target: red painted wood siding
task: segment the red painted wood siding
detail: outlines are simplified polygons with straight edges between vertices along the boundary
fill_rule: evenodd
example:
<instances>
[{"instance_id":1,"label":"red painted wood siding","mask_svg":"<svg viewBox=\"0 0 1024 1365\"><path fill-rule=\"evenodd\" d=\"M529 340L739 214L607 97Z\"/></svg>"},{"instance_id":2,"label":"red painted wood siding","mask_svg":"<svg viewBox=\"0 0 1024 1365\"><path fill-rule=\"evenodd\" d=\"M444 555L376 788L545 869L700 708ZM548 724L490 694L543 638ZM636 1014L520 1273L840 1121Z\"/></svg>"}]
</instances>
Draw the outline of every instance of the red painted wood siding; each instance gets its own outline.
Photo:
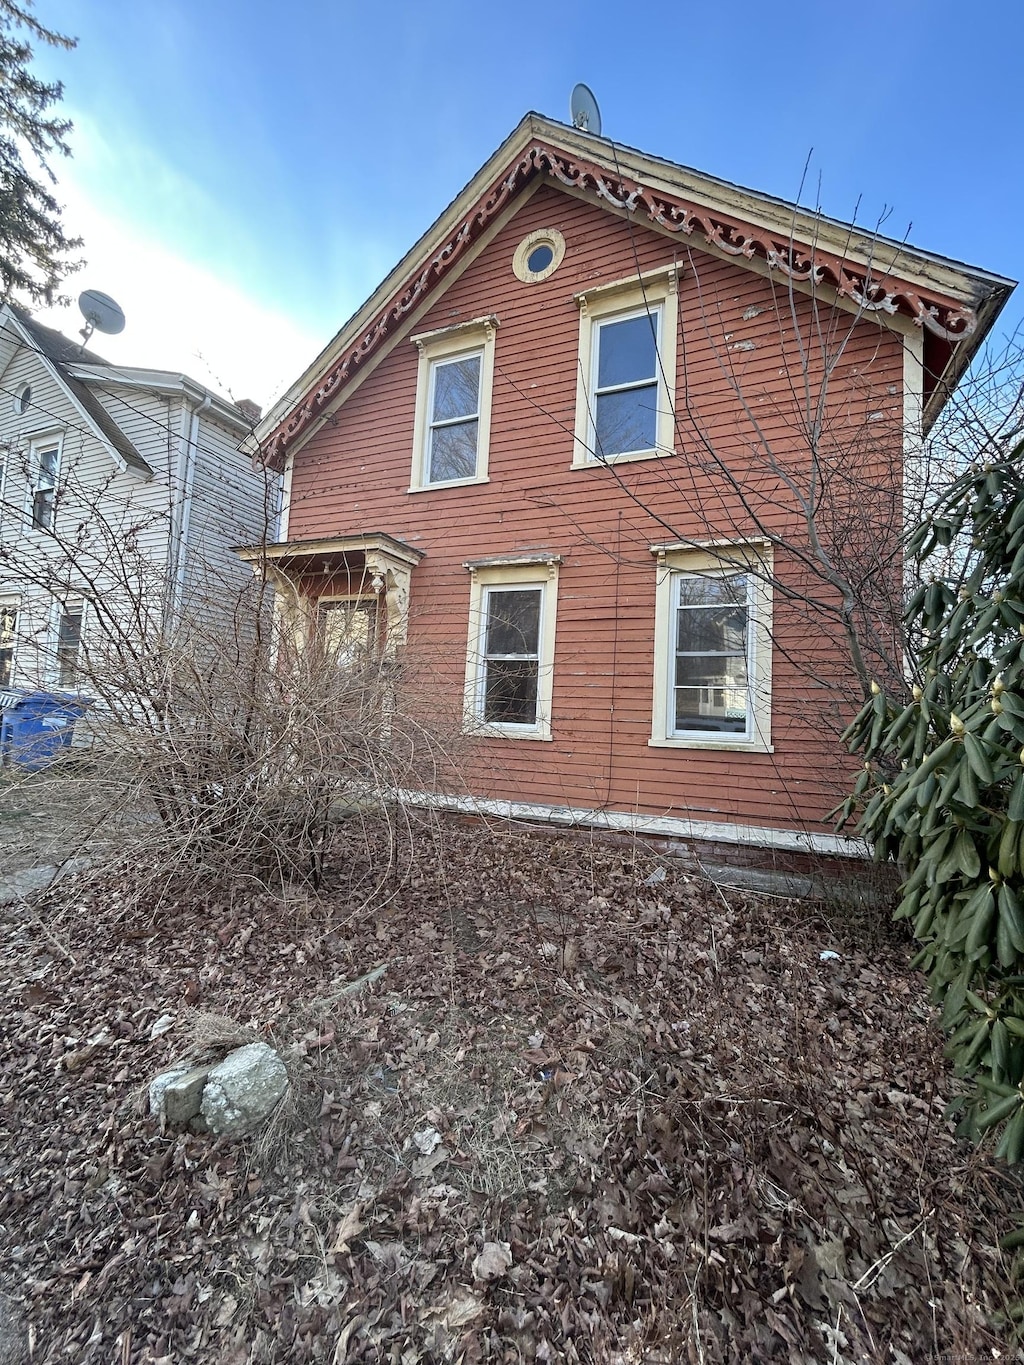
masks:
<instances>
[{"instance_id":1,"label":"red painted wood siding","mask_svg":"<svg viewBox=\"0 0 1024 1365\"><path fill-rule=\"evenodd\" d=\"M655 576L650 544L678 539L739 539L756 531L746 505L802 548L808 533L793 498L763 457L767 444L796 479L805 480L808 463L805 429L825 351L845 342L823 412L821 443L843 449L832 476L849 484L837 501L850 523L834 534L889 557L898 583L894 544L903 397L902 346L898 336L873 323L814 306L749 269L671 240L546 185L531 198L415 326L418 333L491 314L498 315L488 484L409 493L418 352L403 339L294 459L288 539L385 531L427 552L412 578L410 657L429 655L431 676L459 700L463 687L470 585L465 560L542 549L561 554L551 741L504 739L475 743L469 781L479 794L517 800L763 825L819 828L844 786L833 726L857 695L833 621L800 598L808 582L819 601L824 591L802 567L800 555L776 552L773 754L650 747ZM680 264L676 452L672 458L572 471L579 321L574 293L673 261ZM542 283L522 284L511 272L512 252L528 231L557 226L568 244L560 269ZM805 392L794 337L794 312L808 353L809 390ZM742 495L708 466L720 459L742 482Z\"/></svg>"}]
</instances>

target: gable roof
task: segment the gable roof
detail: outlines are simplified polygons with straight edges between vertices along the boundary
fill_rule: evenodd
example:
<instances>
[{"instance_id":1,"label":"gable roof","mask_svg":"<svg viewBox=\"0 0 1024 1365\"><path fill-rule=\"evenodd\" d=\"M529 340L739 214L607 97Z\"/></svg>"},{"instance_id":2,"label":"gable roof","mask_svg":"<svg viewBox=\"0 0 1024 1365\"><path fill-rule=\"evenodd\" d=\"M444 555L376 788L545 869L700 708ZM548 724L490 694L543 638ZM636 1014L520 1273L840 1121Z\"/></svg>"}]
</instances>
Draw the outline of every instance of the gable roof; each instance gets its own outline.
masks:
<instances>
[{"instance_id":1,"label":"gable roof","mask_svg":"<svg viewBox=\"0 0 1024 1365\"><path fill-rule=\"evenodd\" d=\"M115 387L142 389L152 393L180 393L226 426L238 437L248 436L252 429L251 418L233 402L218 395L181 373L115 365L59 332L40 323L17 305L7 304L5 313L22 335L25 343L48 365L94 433L126 467L146 478L153 477L153 469L94 392L92 386L100 385L109 390Z\"/></svg>"},{"instance_id":2,"label":"gable roof","mask_svg":"<svg viewBox=\"0 0 1024 1365\"><path fill-rule=\"evenodd\" d=\"M58 332L37 322L18 306L12 304L8 306L12 321L21 329L26 341L50 367L94 432L127 467L148 478L154 471L88 387L70 374L69 366L88 358L89 363L107 367L108 362L73 342Z\"/></svg>"},{"instance_id":3,"label":"gable roof","mask_svg":"<svg viewBox=\"0 0 1024 1365\"><path fill-rule=\"evenodd\" d=\"M743 261L759 260L798 287L829 288L839 300L879 319L901 313L924 331L927 385L924 422L934 420L1013 288L1015 282L795 206L788 202L646 154L530 113L257 426L258 458L279 467L289 450L308 437L375 358L388 349L436 296L446 280L464 264L487 231L539 177L671 236L689 237L701 249Z\"/></svg>"}]
</instances>

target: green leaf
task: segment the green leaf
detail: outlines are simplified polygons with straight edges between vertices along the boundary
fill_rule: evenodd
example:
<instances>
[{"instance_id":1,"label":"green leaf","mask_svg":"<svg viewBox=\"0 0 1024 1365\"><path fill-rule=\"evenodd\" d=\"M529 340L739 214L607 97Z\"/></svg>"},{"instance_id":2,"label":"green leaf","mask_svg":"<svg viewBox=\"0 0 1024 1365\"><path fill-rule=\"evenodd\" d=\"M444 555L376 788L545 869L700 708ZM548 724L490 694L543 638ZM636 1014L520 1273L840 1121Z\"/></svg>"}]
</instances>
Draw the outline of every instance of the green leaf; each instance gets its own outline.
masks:
<instances>
[{"instance_id":1,"label":"green leaf","mask_svg":"<svg viewBox=\"0 0 1024 1365\"><path fill-rule=\"evenodd\" d=\"M981 869L981 861L974 840L966 830L962 830L957 837L954 847L956 858L962 873L969 880L974 880L979 876Z\"/></svg>"},{"instance_id":2,"label":"green leaf","mask_svg":"<svg viewBox=\"0 0 1024 1365\"><path fill-rule=\"evenodd\" d=\"M966 756L971 769L983 786L990 786L995 781L995 776L991 762L982 744L975 735L968 731L963 736L964 747Z\"/></svg>"},{"instance_id":3,"label":"green leaf","mask_svg":"<svg viewBox=\"0 0 1024 1365\"><path fill-rule=\"evenodd\" d=\"M1022 1103L1022 1097L1018 1092L1012 1095L997 1101L979 1115L977 1122L977 1127L980 1131L984 1131L1014 1114Z\"/></svg>"}]
</instances>

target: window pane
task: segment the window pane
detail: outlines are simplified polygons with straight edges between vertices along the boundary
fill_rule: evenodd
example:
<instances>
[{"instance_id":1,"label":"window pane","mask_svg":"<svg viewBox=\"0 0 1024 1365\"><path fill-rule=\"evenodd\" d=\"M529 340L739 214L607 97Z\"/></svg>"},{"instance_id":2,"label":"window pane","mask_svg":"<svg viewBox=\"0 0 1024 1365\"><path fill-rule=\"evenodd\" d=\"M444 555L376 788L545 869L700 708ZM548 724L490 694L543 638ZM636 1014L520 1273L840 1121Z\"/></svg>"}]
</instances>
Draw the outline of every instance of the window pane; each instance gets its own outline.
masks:
<instances>
[{"instance_id":1,"label":"window pane","mask_svg":"<svg viewBox=\"0 0 1024 1365\"><path fill-rule=\"evenodd\" d=\"M655 309L651 314L602 325L599 329L599 353L597 386L599 390L607 387L657 378L656 346L658 313Z\"/></svg>"},{"instance_id":2,"label":"window pane","mask_svg":"<svg viewBox=\"0 0 1024 1365\"><path fill-rule=\"evenodd\" d=\"M39 457L38 485L42 487L52 487L55 481L58 458L58 447L41 450Z\"/></svg>"},{"instance_id":3,"label":"window pane","mask_svg":"<svg viewBox=\"0 0 1024 1365\"><path fill-rule=\"evenodd\" d=\"M538 588L523 590L491 591L488 595L488 615L485 653L488 657L514 655L538 655L541 592Z\"/></svg>"},{"instance_id":4,"label":"window pane","mask_svg":"<svg viewBox=\"0 0 1024 1365\"><path fill-rule=\"evenodd\" d=\"M542 272L550 265L554 258L554 253L551 245L541 244L534 248L527 258L527 267L529 271L536 273Z\"/></svg>"},{"instance_id":5,"label":"window pane","mask_svg":"<svg viewBox=\"0 0 1024 1365\"><path fill-rule=\"evenodd\" d=\"M484 706L484 720L492 722L533 725L537 717L538 665L536 661L501 661L489 660L487 664Z\"/></svg>"},{"instance_id":6,"label":"window pane","mask_svg":"<svg viewBox=\"0 0 1024 1365\"><path fill-rule=\"evenodd\" d=\"M656 424L657 384L652 384L644 387L596 396L596 453L599 458L627 452L653 449L656 444Z\"/></svg>"},{"instance_id":7,"label":"window pane","mask_svg":"<svg viewBox=\"0 0 1024 1365\"><path fill-rule=\"evenodd\" d=\"M746 658L742 655L684 655L676 658L676 685L680 686L709 688L714 687L745 691L747 679Z\"/></svg>"},{"instance_id":8,"label":"window pane","mask_svg":"<svg viewBox=\"0 0 1024 1365\"><path fill-rule=\"evenodd\" d=\"M434 368L434 396L432 421L436 423L474 415L478 412L480 356L476 355L454 361L436 364Z\"/></svg>"},{"instance_id":9,"label":"window pane","mask_svg":"<svg viewBox=\"0 0 1024 1365\"><path fill-rule=\"evenodd\" d=\"M677 652L705 652L744 653L746 649L747 629L747 614L745 609L721 608L700 608L680 611L678 618Z\"/></svg>"},{"instance_id":10,"label":"window pane","mask_svg":"<svg viewBox=\"0 0 1024 1365\"><path fill-rule=\"evenodd\" d=\"M434 428L430 434L429 471L428 482L433 483L472 477L476 475L478 422L472 421Z\"/></svg>"},{"instance_id":11,"label":"window pane","mask_svg":"<svg viewBox=\"0 0 1024 1365\"><path fill-rule=\"evenodd\" d=\"M52 487L38 490L33 496L32 511L32 528L47 531L51 529L52 521L54 495Z\"/></svg>"},{"instance_id":12,"label":"window pane","mask_svg":"<svg viewBox=\"0 0 1024 1365\"><path fill-rule=\"evenodd\" d=\"M0 685L9 685L12 681L15 636L17 617L17 609L12 606L5 606L0 609Z\"/></svg>"},{"instance_id":13,"label":"window pane","mask_svg":"<svg viewBox=\"0 0 1024 1365\"><path fill-rule=\"evenodd\" d=\"M747 695L745 690L723 686L681 687L675 690L675 731L707 731L723 733L746 733Z\"/></svg>"},{"instance_id":14,"label":"window pane","mask_svg":"<svg viewBox=\"0 0 1024 1365\"><path fill-rule=\"evenodd\" d=\"M376 601L364 600L354 601L322 602L319 606L320 637L325 653L343 667L354 667L367 659L375 641L377 613Z\"/></svg>"},{"instance_id":15,"label":"window pane","mask_svg":"<svg viewBox=\"0 0 1024 1365\"><path fill-rule=\"evenodd\" d=\"M715 575L703 576L696 574L688 574L679 578L679 606L712 606L726 604L745 608L747 599L747 576L743 574Z\"/></svg>"},{"instance_id":16,"label":"window pane","mask_svg":"<svg viewBox=\"0 0 1024 1365\"><path fill-rule=\"evenodd\" d=\"M65 609L60 618L58 629L57 649L59 685L63 687L72 685L75 680L77 659L81 641L82 621L82 607L78 606Z\"/></svg>"}]
</instances>

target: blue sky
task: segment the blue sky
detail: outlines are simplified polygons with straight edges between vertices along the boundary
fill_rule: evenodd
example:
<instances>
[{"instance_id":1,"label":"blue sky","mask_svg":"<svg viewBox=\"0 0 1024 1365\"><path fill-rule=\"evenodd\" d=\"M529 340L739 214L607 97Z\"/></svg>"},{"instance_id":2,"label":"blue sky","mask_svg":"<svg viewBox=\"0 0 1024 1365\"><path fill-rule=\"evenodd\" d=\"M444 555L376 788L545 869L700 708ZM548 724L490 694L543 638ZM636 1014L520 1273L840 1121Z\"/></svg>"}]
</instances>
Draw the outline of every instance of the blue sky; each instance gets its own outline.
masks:
<instances>
[{"instance_id":1,"label":"blue sky","mask_svg":"<svg viewBox=\"0 0 1024 1365\"><path fill-rule=\"evenodd\" d=\"M606 136L784 198L796 198L809 154L812 166L802 199L918 245L1020 280L1024 273L1024 115L1018 87L1024 13L1020 0L864 0L853 8L822 1L788 10L752 0L701 6L646 0L564 0L543 10L451 0L441 8L408 0L291 0L35 0L40 20L79 39L74 51L37 50L39 73L65 82L65 109L75 121L74 158L57 166L69 227L84 234L87 266L68 288L98 288L116 297L129 317L126 332L98 347L113 360L185 370L204 382L265 403L292 381L530 108L565 121L573 83L586 80L600 101ZM1024 300L1013 299L999 327L1011 331L1024 317ZM45 317L72 335L81 324L73 310Z\"/></svg>"}]
</instances>

